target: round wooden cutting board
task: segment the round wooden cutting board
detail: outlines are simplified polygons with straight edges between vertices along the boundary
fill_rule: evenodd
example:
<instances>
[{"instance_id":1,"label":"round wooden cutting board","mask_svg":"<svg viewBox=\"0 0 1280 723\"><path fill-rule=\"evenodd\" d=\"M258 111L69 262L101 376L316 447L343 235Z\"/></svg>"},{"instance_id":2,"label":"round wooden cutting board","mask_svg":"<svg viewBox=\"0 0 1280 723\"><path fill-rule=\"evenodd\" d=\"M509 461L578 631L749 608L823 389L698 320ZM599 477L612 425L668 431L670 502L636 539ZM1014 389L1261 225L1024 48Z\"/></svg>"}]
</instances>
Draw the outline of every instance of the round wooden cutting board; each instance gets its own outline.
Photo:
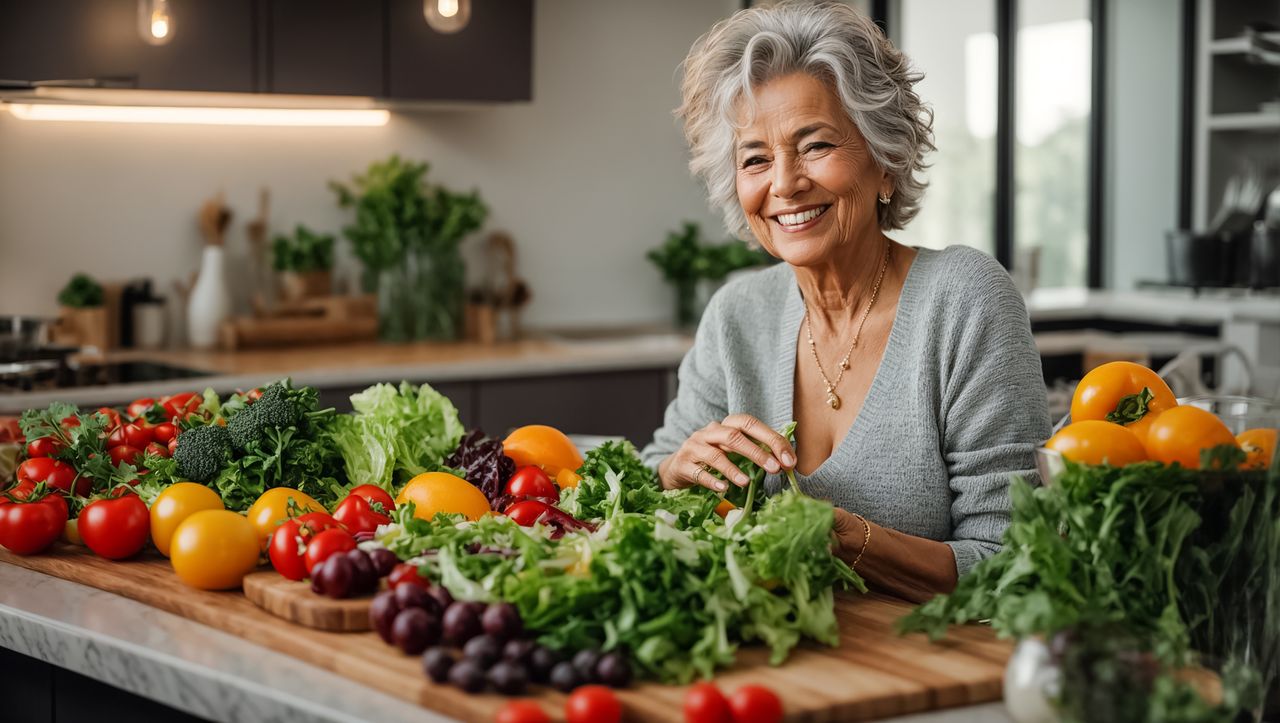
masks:
<instances>
[{"instance_id":1,"label":"round wooden cutting board","mask_svg":"<svg viewBox=\"0 0 1280 723\"><path fill-rule=\"evenodd\" d=\"M313 593L308 583L288 580L273 570L252 573L243 579L243 592L248 599L271 614L310 628L334 632L361 632L371 630L369 611L371 600L369 596L340 600Z\"/></svg>"}]
</instances>

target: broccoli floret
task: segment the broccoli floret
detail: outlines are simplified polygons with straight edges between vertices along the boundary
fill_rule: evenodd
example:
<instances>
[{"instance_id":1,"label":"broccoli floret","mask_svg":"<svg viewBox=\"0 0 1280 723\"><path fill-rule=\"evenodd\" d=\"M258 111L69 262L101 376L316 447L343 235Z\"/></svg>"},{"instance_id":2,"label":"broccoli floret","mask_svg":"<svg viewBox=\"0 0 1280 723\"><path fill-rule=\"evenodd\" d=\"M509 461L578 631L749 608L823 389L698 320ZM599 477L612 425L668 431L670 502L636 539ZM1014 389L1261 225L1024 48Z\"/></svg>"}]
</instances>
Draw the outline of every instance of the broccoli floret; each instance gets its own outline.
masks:
<instances>
[{"instance_id":1,"label":"broccoli floret","mask_svg":"<svg viewBox=\"0 0 1280 723\"><path fill-rule=\"evenodd\" d=\"M178 466L178 470L181 475L193 482L206 483L214 479L231 459L231 444L230 435L224 427L217 425L210 425L186 430L179 435L177 445L173 456Z\"/></svg>"},{"instance_id":2,"label":"broccoli floret","mask_svg":"<svg viewBox=\"0 0 1280 723\"><path fill-rule=\"evenodd\" d=\"M270 385L264 389L260 397L246 408L230 418L227 425L231 441L235 448L243 451L253 442L261 442L265 437L267 428L281 429L300 425L307 414L314 411L317 401L317 392L312 388L293 389L285 379Z\"/></svg>"}]
</instances>

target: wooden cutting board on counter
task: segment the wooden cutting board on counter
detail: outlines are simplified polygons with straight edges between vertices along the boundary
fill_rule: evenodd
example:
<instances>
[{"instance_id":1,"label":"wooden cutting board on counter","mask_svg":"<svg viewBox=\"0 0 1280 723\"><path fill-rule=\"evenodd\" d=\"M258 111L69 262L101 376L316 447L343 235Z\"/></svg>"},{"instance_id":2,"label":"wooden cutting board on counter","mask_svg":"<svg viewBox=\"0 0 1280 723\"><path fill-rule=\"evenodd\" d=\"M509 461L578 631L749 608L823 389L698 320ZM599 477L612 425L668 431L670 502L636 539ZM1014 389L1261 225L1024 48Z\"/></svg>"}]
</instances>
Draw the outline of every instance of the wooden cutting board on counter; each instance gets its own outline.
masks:
<instances>
[{"instance_id":1,"label":"wooden cutting board on counter","mask_svg":"<svg viewBox=\"0 0 1280 723\"><path fill-rule=\"evenodd\" d=\"M272 614L299 625L320 630L336 632L364 632L372 629L369 614L372 596L343 599L334 599L312 593L309 583L288 580L272 570L264 570L247 575L243 582L244 595L252 602Z\"/></svg>"},{"instance_id":2,"label":"wooden cutting board on counter","mask_svg":"<svg viewBox=\"0 0 1280 723\"><path fill-rule=\"evenodd\" d=\"M768 685L782 697L788 721L848 721L873 719L1000 700L1004 667L1012 648L986 627L969 626L955 629L948 641L934 645L919 635L899 637L892 630L894 622L911 608L908 604L878 595L839 594L835 605L841 632L841 646L801 645L782 666L768 667L766 649L743 648L734 667L719 673L714 681L728 693L747 683ZM148 557L122 562L107 561L79 547L61 546L46 554L23 558L0 549L0 561L119 594L224 631L329 670L370 687L465 721L491 721L507 699L496 694L469 695L450 686L434 684L423 674L418 657L405 656L370 632L352 633L327 632L294 625L259 608L239 591L207 592L193 589L180 582L164 558ZM681 721L685 687L643 684L619 692L628 721ZM562 717L565 696L551 688L533 686L530 691L554 719Z\"/></svg>"}]
</instances>

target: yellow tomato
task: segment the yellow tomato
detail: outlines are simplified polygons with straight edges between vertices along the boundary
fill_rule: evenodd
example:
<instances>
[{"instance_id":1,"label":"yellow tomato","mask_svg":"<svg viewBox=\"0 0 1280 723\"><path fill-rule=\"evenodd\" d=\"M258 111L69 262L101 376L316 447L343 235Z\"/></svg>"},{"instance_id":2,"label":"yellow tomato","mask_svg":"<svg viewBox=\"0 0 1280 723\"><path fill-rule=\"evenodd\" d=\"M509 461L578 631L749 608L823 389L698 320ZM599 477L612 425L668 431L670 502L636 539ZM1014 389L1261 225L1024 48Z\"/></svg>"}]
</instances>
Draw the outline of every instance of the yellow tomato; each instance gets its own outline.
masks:
<instances>
[{"instance_id":1,"label":"yellow tomato","mask_svg":"<svg viewBox=\"0 0 1280 723\"><path fill-rule=\"evenodd\" d=\"M1071 410L1071 421L1102 420L1123 424L1137 435L1139 441L1145 444L1149 428L1155 418L1162 412L1177 406L1177 401L1171 389L1156 373L1141 365L1130 362L1118 361L1101 365L1085 375L1078 385L1072 399ZM1144 399L1144 390L1149 395Z\"/></svg>"},{"instance_id":2,"label":"yellow tomato","mask_svg":"<svg viewBox=\"0 0 1280 723\"><path fill-rule=\"evenodd\" d=\"M247 519L256 530L260 541L260 547L264 548L277 527L289 518L289 503L291 499L301 514L308 512L327 512L323 505L304 493L292 488L277 487L268 490L256 500L247 513Z\"/></svg>"},{"instance_id":3,"label":"yellow tomato","mask_svg":"<svg viewBox=\"0 0 1280 723\"><path fill-rule=\"evenodd\" d=\"M410 480L400 492L395 500L397 507L412 501L415 506L414 517L430 521L438 512L459 513L474 521L491 511L487 498L480 490L462 478L442 472L432 472L419 475Z\"/></svg>"},{"instance_id":4,"label":"yellow tomato","mask_svg":"<svg viewBox=\"0 0 1280 723\"><path fill-rule=\"evenodd\" d=\"M1280 430L1274 429L1257 428L1244 431L1236 438L1238 443L1246 453L1247 457L1241 468L1246 469L1267 469L1271 464L1277 445L1277 440L1280 435Z\"/></svg>"},{"instance_id":5,"label":"yellow tomato","mask_svg":"<svg viewBox=\"0 0 1280 723\"><path fill-rule=\"evenodd\" d=\"M557 478L560 472L565 469L574 471L581 467L583 460L581 453L567 436L558 430L545 425L528 425L514 430L503 442L504 453L515 461L517 467L528 465L538 465L552 478Z\"/></svg>"},{"instance_id":6,"label":"yellow tomato","mask_svg":"<svg viewBox=\"0 0 1280 723\"><path fill-rule=\"evenodd\" d=\"M171 537L181 522L196 512L204 510L223 510L224 506L219 494L207 486L190 482L179 482L167 488L157 496L150 510L150 525L152 541L158 550L167 557L169 553Z\"/></svg>"},{"instance_id":7,"label":"yellow tomato","mask_svg":"<svg viewBox=\"0 0 1280 723\"><path fill-rule=\"evenodd\" d=\"M205 510L193 513L177 527L171 539L170 556L172 566L179 578L189 585L204 590L223 590L240 586L244 577L257 567L260 551L257 531L245 517L227 510Z\"/></svg>"},{"instance_id":8,"label":"yellow tomato","mask_svg":"<svg viewBox=\"0 0 1280 723\"><path fill-rule=\"evenodd\" d=\"M1147 460L1147 454L1136 434L1126 427L1106 421L1086 420L1072 423L1062 429L1045 443L1045 447L1061 453L1064 457L1078 463L1093 465L1107 464L1118 467Z\"/></svg>"},{"instance_id":9,"label":"yellow tomato","mask_svg":"<svg viewBox=\"0 0 1280 723\"><path fill-rule=\"evenodd\" d=\"M581 481L581 477L574 471L566 468L567 469L561 469L559 473L555 476L554 481L561 490L577 487Z\"/></svg>"},{"instance_id":10,"label":"yellow tomato","mask_svg":"<svg viewBox=\"0 0 1280 723\"><path fill-rule=\"evenodd\" d=\"M1193 406L1181 406L1161 412L1151 424L1145 442L1146 449L1151 459L1167 464L1178 463L1186 469L1201 469L1201 452L1222 445L1236 445L1236 439L1222 421L1210 412Z\"/></svg>"}]
</instances>

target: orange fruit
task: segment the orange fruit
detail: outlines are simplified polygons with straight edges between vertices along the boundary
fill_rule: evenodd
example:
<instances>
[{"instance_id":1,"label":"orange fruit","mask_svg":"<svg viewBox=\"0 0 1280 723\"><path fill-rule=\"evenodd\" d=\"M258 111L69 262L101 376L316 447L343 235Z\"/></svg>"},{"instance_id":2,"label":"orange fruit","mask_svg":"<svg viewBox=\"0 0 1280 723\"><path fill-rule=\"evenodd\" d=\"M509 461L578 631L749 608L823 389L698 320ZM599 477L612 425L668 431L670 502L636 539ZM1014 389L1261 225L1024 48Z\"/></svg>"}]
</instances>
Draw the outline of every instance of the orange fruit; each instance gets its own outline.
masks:
<instances>
[{"instance_id":1,"label":"orange fruit","mask_svg":"<svg viewBox=\"0 0 1280 723\"><path fill-rule=\"evenodd\" d=\"M487 498L479 489L460 477L442 472L430 472L417 475L407 483L394 500L397 507L411 501L415 506L414 516L420 519L431 520L438 513L461 514L473 522L491 511Z\"/></svg>"},{"instance_id":2,"label":"orange fruit","mask_svg":"<svg viewBox=\"0 0 1280 723\"><path fill-rule=\"evenodd\" d=\"M561 470L555 477L555 482L561 490L577 487L582 478L573 470L566 468Z\"/></svg>"},{"instance_id":3,"label":"orange fruit","mask_svg":"<svg viewBox=\"0 0 1280 723\"><path fill-rule=\"evenodd\" d=\"M1150 425L1145 442L1146 449L1151 459L1168 464L1178 463L1186 469L1200 469L1201 451L1223 445L1236 445L1236 438L1219 418L1206 410L1191 406L1179 406L1161 412Z\"/></svg>"},{"instance_id":4,"label":"orange fruit","mask_svg":"<svg viewBox=\"0 0 1280 723\"><path fill-rule=\"evenodd\" d=\"M583 464L583 456L569 438L560 431L545 425L528 425L514 430L503 442L504 453L513 459L517 466L534 465L541 467L550 477L557 478L562 470L576 471Z\"/></svg>"},{"instance_id":5,"label":"orange fruit","mask_svg":"<svg viewBox=\"0 0 1280 723\"><path fill-rule=\"evenodd\" d=\"M1277 429L1256 428L1244 431L1236 437L1238 443L1246 453L1247 459L1242 465L1242 469L1267 469L1271 464L1277 444L1277 439L1280 433Z\"/></svg>"},{"instance_id":6,"label":"orange fruit","mask_svg":"<svg viewBox=\"0 0 1280 723\"><path fill-rule=\"evenodd\" d=\"M1129 429L1118 424L1097 420L1086 420L1072 423L1062 429L1045 443L1045 447L1058 452L1074 462L1096 466L1105 464L1117 467L1147 460L1147 454L1137 435Z\"/></svg>"}]
</instances>

